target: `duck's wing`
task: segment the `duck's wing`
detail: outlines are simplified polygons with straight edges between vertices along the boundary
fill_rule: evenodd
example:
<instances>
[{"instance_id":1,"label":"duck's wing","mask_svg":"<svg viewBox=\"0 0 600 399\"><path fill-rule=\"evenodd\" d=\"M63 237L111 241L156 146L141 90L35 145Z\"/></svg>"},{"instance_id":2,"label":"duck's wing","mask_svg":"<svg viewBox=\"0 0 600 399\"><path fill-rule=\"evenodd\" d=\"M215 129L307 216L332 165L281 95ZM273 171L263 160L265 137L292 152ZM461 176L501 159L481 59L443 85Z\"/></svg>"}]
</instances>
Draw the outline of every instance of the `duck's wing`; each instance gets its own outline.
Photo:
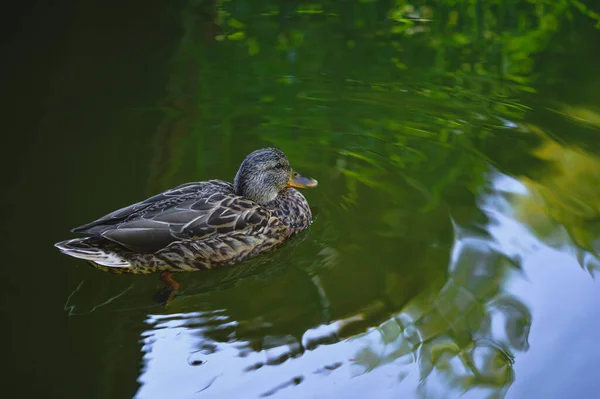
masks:
<instances>
[{"instance_id":1,"label":"duck's wing","mask_svg":"<svg viewBox=\"0 0 600 399\"><path fill-rule=\"evenodd\" d=\"M114 212L94 222L76 229L75 231L99 235L134 251L150 253L158 251L172 242L187 239L203 239L215 234L248 230L266 225L270 217L270 212L254 202L235 195L230 184L224 187L220 184L214 185L210 182L193 183L177 187L141 202ZM193 185L203 185L198 187Z\"/></svg>"},{"instance_id":2,"label":"duck's wing","mask_svg":"<svg viewBox=\"0 0 600 399\"><path fill-rule=\"evenodd\" d=\"M214 181L207 181L205 182L195 182L183 184L151 197L139 202L117 210L87 224L75 228L71 230L72 232L96 235L113 228L117 225L130 219L134 219L149 211L167 209L181 202L191 198L200 198L204 195L219 192L223 193L232 192L231 186L228 182Z\"/></svg>"}]
</instances>

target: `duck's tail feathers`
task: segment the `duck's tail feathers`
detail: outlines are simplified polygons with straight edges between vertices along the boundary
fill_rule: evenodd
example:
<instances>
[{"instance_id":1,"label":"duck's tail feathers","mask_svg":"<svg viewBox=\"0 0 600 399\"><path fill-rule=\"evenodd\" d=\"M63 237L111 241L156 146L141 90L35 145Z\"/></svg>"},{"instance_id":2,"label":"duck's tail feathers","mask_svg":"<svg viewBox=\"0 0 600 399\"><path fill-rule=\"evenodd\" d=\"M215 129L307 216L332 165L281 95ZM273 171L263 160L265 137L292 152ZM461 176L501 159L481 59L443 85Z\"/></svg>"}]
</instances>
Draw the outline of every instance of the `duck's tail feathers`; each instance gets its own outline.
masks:
<instances>
[{"instance_id":1,"label":"duck's tail feathers","mask_svg":"<svg viewBox=\"0 0 600 399\"><path fill-rule=\"evenodd\" d=\"M90 240L91 237L79 238L63 241L53 245L63 253L73 257L93 262L106 267L123 268L131 267L131 264L116 253L109 251L98 246L93 245L93 241Z\"/></svg>"}]
</instances>

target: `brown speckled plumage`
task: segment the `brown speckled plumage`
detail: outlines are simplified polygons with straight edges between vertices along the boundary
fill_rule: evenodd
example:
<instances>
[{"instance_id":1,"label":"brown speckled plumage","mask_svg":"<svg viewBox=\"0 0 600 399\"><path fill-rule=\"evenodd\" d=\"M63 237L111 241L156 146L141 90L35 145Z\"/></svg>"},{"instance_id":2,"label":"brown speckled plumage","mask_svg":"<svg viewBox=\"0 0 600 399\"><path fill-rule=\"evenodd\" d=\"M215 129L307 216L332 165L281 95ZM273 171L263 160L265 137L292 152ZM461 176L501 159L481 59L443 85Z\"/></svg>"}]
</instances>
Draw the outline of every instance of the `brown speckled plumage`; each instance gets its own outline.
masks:
<instances>
[{"instance_id":1,"label":"brown speckled plumage","mask_svg":"<svg viewBox=\"0 0 600 399\"><path fill-rule=\"evenodd\" d=\"M115 273L137 273L188 271L217 268L238 263L283 243L297 233L307 228L312 220L311 210L304 196L294 188L290 187L288 182L301 181L316 185L316 181L298 176L290 167L283 153L274 149L262 149L251 154L244 160L236 178L236 191L232 183L216 180L185 184L114 212L72 231L91 235L55 244L62 252L75 257L85 259L98 269Z\"/></svg>"}]
</instances>

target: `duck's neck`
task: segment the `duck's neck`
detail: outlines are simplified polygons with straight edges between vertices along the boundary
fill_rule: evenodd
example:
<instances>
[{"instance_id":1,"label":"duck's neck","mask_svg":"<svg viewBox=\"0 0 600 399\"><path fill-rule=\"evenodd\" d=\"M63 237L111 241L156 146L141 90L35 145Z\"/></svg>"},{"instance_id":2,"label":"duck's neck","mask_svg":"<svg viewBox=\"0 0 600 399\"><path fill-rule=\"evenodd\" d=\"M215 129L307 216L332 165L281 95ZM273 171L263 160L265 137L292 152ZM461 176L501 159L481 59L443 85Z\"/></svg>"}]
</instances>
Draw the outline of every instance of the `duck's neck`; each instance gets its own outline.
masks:
<instances>
[{"instance_id":1,"label":"duck's neck","mask_svg":"<svg viewBox=\"0 0 600 399\"><path fill-rule=\"evenodd\" d=\"M275 200L279 194L277 188L271 185L261 184L263 182L254 181L243 176L238 172L235 177L233 185L235 194L251 200L263 205L267 204Z\"/></svg>"},{"instance_id":2,"label":"duck's neck","mask_svg":"<svg viewBox=\"0 0 600 399\"><path fill-rule=\"evenodd\" d=\"M312 220L312 214L308 203L304 196L297 190L293 188L286 188L272 201L264 205L264 207L270 210L274 216L290 227L297 228L299 227L304 228L308 226Z\"/></svg>"}]
</instances>

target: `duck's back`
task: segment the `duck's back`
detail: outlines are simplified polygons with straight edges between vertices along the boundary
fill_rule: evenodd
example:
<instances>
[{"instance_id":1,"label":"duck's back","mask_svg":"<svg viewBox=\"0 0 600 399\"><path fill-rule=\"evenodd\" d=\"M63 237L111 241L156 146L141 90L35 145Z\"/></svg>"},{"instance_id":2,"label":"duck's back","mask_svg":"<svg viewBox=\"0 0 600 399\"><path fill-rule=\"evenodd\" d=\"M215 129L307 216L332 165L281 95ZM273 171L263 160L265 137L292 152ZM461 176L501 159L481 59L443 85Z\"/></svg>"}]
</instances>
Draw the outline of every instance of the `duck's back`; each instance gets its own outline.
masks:
<instances>
[{"instance_id":1,"label":"duck's back","mask_svg":"<svg viewBox=\"0 0 600 399\"><path fill-rule=\"evenodd\" d=\"M72 229L73 232L95 235L119 227L122 223L145 218L150 219L151 217L169 210L178 206L185 202L199 200L206 198L214 194L220 194L224 195L233 194L233 188L231 183L219 180L211 180L209 181L185 183L174 188L153 196L142 201L128 206L110 213L90 223Z\"/></svg>"},{"instance_id":2,"label":"duck's back","mask_svg":"<svg viewBox=\"0 0 600 399\"><path fill-rule=\"evenodd\" d=\"M88 224L72 229L76 232L104 237L133 251L144 253L152 253L167 247L171 242L187 239L201 240L215 234L231 232L235 230L243 231L265 222L269 216L268 212L257 204L234 194L232 184L217 179L203 182L187 183L111 213Z\"/></svg>"}]
</instances>

